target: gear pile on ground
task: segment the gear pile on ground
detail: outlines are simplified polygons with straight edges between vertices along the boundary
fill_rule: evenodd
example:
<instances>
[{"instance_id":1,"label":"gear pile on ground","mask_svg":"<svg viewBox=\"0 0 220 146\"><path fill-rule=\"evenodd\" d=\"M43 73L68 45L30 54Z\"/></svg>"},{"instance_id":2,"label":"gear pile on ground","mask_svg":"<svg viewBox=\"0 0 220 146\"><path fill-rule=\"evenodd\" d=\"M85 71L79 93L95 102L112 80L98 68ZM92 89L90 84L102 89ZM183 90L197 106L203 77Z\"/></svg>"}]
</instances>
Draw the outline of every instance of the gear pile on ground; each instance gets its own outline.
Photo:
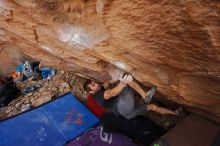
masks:
<instances>
[{"instance_id":1,"label":"gear pile on ground","mask_svg":"<svg viewBox=\"0 0 220 146\"><path fill-rule=\"evenodd\" d=\"M72 92L75 96L80 97L79 100L83 101L85 94L83 90L83 84L85 79L81 77L77 76L73 73L66 72L62 71L58 71L56 75L52 78L51 79L37 80L36 81L28 80L25 81L17 84L18 89L26 89L24 88L31 90L30 93L24 94L15 99L7 106L0 108L0 120L7 118L22 112L31 108L37 107L38 106L55 98L56 97L60 96L68 92Z\"/></svg>"}]
</instances>

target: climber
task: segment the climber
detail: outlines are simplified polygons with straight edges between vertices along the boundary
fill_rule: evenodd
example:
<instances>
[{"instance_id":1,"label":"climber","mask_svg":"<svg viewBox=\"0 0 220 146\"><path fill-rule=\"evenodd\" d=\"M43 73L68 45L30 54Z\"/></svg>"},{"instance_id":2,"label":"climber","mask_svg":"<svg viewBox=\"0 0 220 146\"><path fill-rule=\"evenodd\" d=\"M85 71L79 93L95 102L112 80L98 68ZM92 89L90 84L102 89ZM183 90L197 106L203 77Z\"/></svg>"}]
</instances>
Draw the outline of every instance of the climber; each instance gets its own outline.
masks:
<instances>
[{"instance_id":1,"label":"climber","mask_svg":"<svg viewBox=\"0 0 220 146\"><path fill-rule=\"evenodd\" d=\"M145 92L135 79L134 81L132 76L128 74L124 74L126 75L121 76L118 82L114 87L110 89L108 88L110 84L106 85L106 83L104 84L106 88L106 89L102 86L101 86L96 82L93 81L89 79L84 83L84 88L88 93L97 103L116 115L120 115L126 118L127 119L131 119L144 114L148 111L154 111L163 114L177 115L180 113L179 112L168 110L170 109L163 108L158 106L154 104L150 104L150 102L152 98L156 91L156 86L154 86L147 92ZM135 91L142 97L144 102L140 102L136 104L134 92Z\"/></svg>"}]
</instances>

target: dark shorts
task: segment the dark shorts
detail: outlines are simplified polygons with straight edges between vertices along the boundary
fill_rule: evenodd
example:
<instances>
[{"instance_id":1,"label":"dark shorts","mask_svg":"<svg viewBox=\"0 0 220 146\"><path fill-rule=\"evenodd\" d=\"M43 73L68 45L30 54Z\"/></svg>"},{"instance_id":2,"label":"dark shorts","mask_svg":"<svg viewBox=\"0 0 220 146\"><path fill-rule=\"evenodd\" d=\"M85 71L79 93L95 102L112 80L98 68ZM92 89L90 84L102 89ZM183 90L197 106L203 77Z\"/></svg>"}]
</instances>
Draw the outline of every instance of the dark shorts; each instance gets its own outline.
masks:
<instances>
[{"instance_id":1,"label":"dark shorts","mask_svg":"<svg viewBox=\"0 0 220 146\"><path fill-rule=\"evenodd\" d=\"M129 87L127 85L127 88L126 86L118 96L117 109L117 110L119 114L128 119L131 119L137 116L142 115L146 113L147 109L145 104L138 102L137 104L135 100L135 95L133 90Z\"/></svg>"}]
</instances>

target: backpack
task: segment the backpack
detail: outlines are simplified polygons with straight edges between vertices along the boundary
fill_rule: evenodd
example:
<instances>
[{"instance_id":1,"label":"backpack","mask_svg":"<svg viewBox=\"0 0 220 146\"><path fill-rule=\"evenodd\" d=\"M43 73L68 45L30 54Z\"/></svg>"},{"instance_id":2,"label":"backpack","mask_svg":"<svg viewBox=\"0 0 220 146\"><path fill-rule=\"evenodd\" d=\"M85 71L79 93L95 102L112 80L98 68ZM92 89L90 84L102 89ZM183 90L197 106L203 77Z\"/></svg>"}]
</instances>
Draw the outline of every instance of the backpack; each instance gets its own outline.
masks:
<instances>
[{"instance_id":1,"label":"backpack","mask_svg":"<svg viewBox=\"0 0 220 146\"><path fill-rule=\"evenodd\" d=\"M10 81L6 81L4 84L0 85L0 107L2 107L8 105L11 101L11 100L15 99L18 95L18 94L20 91L17 87L15 83L14 84L13 80L8 80Z\"/></svg>"}]
</instances>

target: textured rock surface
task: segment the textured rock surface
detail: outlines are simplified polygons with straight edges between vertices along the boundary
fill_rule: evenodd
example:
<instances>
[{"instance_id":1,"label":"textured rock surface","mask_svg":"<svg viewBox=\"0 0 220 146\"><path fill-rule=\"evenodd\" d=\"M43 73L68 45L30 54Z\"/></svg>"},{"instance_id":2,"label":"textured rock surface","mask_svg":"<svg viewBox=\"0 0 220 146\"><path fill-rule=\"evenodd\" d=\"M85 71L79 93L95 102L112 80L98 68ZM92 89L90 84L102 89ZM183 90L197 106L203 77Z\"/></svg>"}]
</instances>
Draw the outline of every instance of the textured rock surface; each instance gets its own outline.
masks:
<instances>
[{"instance_id":1,"label":"textured rock surface","mask_svg":"<svg viewBox=\"0 0 220 146\"><path fill-rule=\"evenodd\" d=\"M107 65L112 64L132 74L137 80L141 81L146 85L157 84L159 92L165 96L169 100L208 112L213 114L216 118L220 118L220 20L220 2L216 0L180 0L182 1L168 0L159 1L151 0L73 0L75 1L67 0L63 1L59 0L41 0L37 1L25 0L0 0L0 49L14 48L29 56L46 64L80 73L100 80L108 78Z\"/></svg>"}]
</instances>

